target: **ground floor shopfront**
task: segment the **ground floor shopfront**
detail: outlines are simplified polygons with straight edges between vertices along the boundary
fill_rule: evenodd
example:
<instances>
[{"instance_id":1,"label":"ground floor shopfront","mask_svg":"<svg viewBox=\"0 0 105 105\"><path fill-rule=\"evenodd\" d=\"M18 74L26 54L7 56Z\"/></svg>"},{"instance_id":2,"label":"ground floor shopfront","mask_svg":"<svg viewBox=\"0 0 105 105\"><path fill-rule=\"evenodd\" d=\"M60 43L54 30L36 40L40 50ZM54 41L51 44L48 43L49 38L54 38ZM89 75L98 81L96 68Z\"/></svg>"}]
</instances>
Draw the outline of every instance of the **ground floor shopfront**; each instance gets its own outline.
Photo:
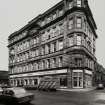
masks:
<instances>
[{"instance_id":1,"label":"ground floor shopfront","mask_svg":"<svg viewBox=\"0 0 105 105\"><path fill-rule=\"evenodd\" d=\"M59 70L43 71L36 72L30 73L20 74L14 75L10 75L10 82L11 86L33 86L31 87L36 86L38 86L41 82L46 80L47 82L51 81L55 81L58 88L85 88L92 87L92 71L84 69L83 70L77 69L73 70L67 69L61 69Z\"/></svg>"}]
</instances>

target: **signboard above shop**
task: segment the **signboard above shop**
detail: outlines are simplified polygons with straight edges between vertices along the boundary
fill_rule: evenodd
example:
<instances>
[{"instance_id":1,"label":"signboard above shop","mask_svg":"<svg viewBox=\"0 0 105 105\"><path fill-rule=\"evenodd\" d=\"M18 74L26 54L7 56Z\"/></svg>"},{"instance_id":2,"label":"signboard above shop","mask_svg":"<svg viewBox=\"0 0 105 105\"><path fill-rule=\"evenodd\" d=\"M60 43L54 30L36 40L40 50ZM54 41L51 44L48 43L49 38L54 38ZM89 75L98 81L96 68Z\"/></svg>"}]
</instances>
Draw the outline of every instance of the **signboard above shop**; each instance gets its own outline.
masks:
<instances>
[{"instance_id":1,"label":"signboard above shop","mask_svg":"<svg viewBox=\"0 0 105 105\"><path fill-rule=\"evenodd\" d=\"M15 75L11 75L10 78L15 78L18 77L16 78L21 77L25 77L29 76L27 77L32 76L42 76L47 75L60 74L67 73L67 69L60 69L62 70L58 70L48 71L38 72L28 73Z\"/></svg>"}]
</instances>

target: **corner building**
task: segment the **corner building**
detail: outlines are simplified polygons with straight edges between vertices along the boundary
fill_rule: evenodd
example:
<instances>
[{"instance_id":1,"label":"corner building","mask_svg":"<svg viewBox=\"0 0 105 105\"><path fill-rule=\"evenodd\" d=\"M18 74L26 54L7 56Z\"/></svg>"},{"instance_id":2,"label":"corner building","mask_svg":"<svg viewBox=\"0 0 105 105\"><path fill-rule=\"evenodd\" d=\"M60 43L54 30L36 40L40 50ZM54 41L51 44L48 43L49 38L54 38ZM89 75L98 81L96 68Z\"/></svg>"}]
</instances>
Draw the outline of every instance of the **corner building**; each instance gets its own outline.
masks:
<instances>
[{"instance_id":1,"label":"corner building","mask_svg":"<svg viewBox=\"0 0 105 105\"><path fill-rule=\"evenodd\" d=\"M9 72L10 84L13 86L37 86L40 84L41 80L48 78L53 79L51 80L56 79L57 85L58 83L58 88L87 88L92 87L94 80L93 82L94 69L94 65L96 61L95 53L96 49L95 44L97 37L96 31L97 27L93 18L93 16L89 7L88 2L87 0L62 0L53 7L48 10L42 14L39 15L32 20L25 26L19 30L15 32L8 37L9 45L8 44L9 52Z\"/></svg>"}]
</instances>

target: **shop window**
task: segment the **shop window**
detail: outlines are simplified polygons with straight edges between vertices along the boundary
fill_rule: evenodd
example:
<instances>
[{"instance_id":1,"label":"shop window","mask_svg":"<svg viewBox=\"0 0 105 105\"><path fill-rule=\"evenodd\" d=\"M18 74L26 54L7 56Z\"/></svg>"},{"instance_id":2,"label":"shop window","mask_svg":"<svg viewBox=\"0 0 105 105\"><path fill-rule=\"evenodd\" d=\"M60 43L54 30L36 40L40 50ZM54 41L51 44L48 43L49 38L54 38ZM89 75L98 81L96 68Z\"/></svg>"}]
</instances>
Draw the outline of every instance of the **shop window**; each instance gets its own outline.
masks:
<instances>
[{"instance_id":1,"label":"shop window","mask_svg":"<svg viewBox=\"0 0 105 105\"><path fill-rule=\"evenodd\" d=\"M65 75L63 78L63 75L60 79L60 86L65 87L67 86L67 77Z\"/></svg>"},{"instance_id":2,"label":"shop window","mask_svg":"<svg viewBox=\"0 0 105 105\"><path fill-rule=\"evenodd\" d=\"M73 87L76 88L83 88L83 73L81 72L73 72Z\"/></svg>"},{"instance_id":3,"label":"shop window","mask_svg":"<svg viewBox=\"0 0 105 105\"><path fill-rule=\"evenodd\" d=\"M36 79L34 79L34 85L37 85L38 84L38 80Z\"/></svg>"}]
</instances>

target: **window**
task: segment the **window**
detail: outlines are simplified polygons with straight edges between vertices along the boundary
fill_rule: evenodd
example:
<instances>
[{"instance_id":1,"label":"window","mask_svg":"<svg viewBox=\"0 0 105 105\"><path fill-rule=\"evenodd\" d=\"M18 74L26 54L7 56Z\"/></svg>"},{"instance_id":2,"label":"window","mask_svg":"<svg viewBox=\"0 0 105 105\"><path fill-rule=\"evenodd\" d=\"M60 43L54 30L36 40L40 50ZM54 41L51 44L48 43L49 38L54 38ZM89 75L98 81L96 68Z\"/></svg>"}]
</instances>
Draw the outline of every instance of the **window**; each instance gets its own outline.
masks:
<instances>
[{"instance_id":1,"label":"window","mask_svg":"<svg viewBox=\"0 0 105 105\"><path fill-rule=\"evenodd\" d=\"M87 45L89 50L92 51L92 49L91 42L89 41L87 41Z\"/></svg>"},{"instance_id":2,"label":"window","mask_svg":"<svg viewBox=\"0 0 105 105\"><path fill-rule=\"evenodd\" d=\"M63 61L63 57L59 57L59 67L62 67Z\"/></svg>"},{"instance_id":3,"label":"window","mask_svg":"<svg viewBox=\"0 0 105 105\"><path fill-rule=\"evenodd\" d=\"M55 68L56 66L56 58L53 58L52 61L52 68Z\"/></svg>"},{"instance_id":4,"label":"window","mask_svg":"<svg viewBox=\"0 0 105 105\"><path fill-rule=\"evenodd\" d=\"M59 25L59 30L60 28L59 32L60 30L60 35L63 35L64 33L64 24L62 23L60 24Z\"/></svg>"},{"instance_id":5,"label":"window","mask_svg":"<svg viewBox=\"0 0 105 105\"><path fill-rule=\"evenodd\" d=\"M33 44L36 44L37 42L36 38L33 39Z\"/></svg>"},{"instance_id":6,"label":"window","mask_svg":"<svg viewBox=\"0 0 105 105\"><path fill-rule=\"evenodd\" d=\"M58 44L59 50L63 49L63 39L61 41L60 39L58 43L60 44Z\"/></svg>"},{"instance_id":7,"label":"window","mask_svg":"<svg viewBox=\"0 0 105 105\"><path fill-rule=\"evenodd\" d=\"M80 35L77 35L77 45L81 45L81 42L82 40Z\"/></svg>"},{"instance_id":8,"label":"window","mask_svg":"<svg viewBox=\"0 0 105 105\"><path fill-rule=\"evenodd\" d=\"M47 23L49 23L51 21L51 17L49 16L47 19Z\"/></svg>"},{"instance_id":9,"label":"window","mask_svg":"<svg viewBox=\"0 0 105 105\"><path fill-rule=\"evenodd\" d=\"M74 39L72 35L70 38L69 36L69 47L74 45Z\"/></svg>"},{"instance_id":10,"label":"window","mask_svg":"<svg viewBox=\"0 0 105 105\"><path fill-rule=\"evenodd\" d=\"M48 29L47 32L47 40L51 39L50 38L50 29Z\"/></svg>"},{"instance_id":11,"label":"window","mask_svg":"<svg viewBox=\"0 0 105 105\"><path fill-rule=\"evenodd\" d=\"M75 58L75 65L79 67L83 66L82 65L82 58Z\"/></svg>"},{"instance_id":12,"label":"window","mask_svg":"<svg viewBox=\"0 0 105 105\"><path fill-rule=\"evenodd\" d=\"M31 58L32 57L35 57L35 50L32 50L30 53Z\"/></svg>"},{"instance_id":13,"label":"window","mask_svg":"<svg viewBox=\"0 0 105 105\"><path fill-rule=\"evenodd\" d=\"M43 20L41 24L41 26L44 26L45 24L45 20Z\"/></svg>"},{"instance_id":14,"label":"window","mask_svg":"<svg viewBox=\"0 0 105 105\"><path fill-rule=\"evenodd\" d=\"M45 47L44 45L41 49L41 55L44 55L45 53Z\"/></svg>"},{"instance_id":15,"label":"window","mask_svg":"<svg viewBox=\"0 0 105 105\"><path fill-rule=\"evenodd\" d=\"M69 21L69 27L67 28L72 29L73 27L73 18L70 18Z\"/></svg>"},{"instance_id":16,"label":"window","mask_svg":"<svg viewBox=\"0 0 105 105\"><path fill-rule=\"evenodd\" d=\"M39 43L39 37L36 37L36 43Z\"/></svg>"},{"instance_id":17,"label":"window","mask_svg":"<svg viewBox=\"0 0 105 105\"><path fill-rule=\"evenodd\" d=\"M78 87L83 87L83 72L73 72L73 87L76 88L74 87L78 88L76 87L80 88Z\"/></svg>"},{"instance_id":18,"label":"window","mask_svg":"<svg viewBox=\"0 0 105 105\"><path fill-rule=\"evenodd\" d=\"M45 67L45 61L43 60L41 64L43 70Z\"/></svg>"},{"instance_id":19,"label":"window","mask_svg":"<svg viewBox=\"0 0 105 105\"><path fill-rule=\"evenodd\" d=\"M81 17L77 17L77 28L82 28L82 18Z\"/></svg>"},{"instance_id":20,"label":"window","mask_svg":"<svg viewBox=\"0 0 105 105\"><path fill-rule=\"evenodd\" d=\"M59 35L59 31L57 25L54 29L54 35L55 37Z\"/></svg>"},{"instance_id":21,"label":"window","mask_svg":"<svg viewBox=\"0 0 105 105\"><path fill-rule=\"evenodd\" d=\"M95 38L93 38L93 48L95 48L96 42L95 43Z\"/></svg>"},{"instance_id":22,"label":"window","mask_svg":"<svg viewBox=\"0 0 105 105\"><path fill-rule=\"evenodd\" d=\"M39 65L37 61L35 64L35 69L38 70L39 69Z\"/></svg>"},{"instance_id":23,"label":"window","mask_svg":"<svg viewBox=\"0 0 105 105\"><path fill-rule=\"evenodd\" d=\"M69 2L69 8L70 10L73 6L73 2Z\"/></svg>"},{"instance_id":24,"label":"window","mask_svg":"<svg viewBox=\"0 0 105 105\"><path fill-rule=\"evenodd\" d=\"M82 1L81 0L77 0L77 7L81 7L82 5Z\"/></svg>"},{"instance_id":25,"label":"window","mask_svg":"<svg viewBox=\"0 0 105 105\"><path fill-rule=\"evenodd\" d=\"M50 53L50 44L49 44L45 46L45 53L48 54Z\"/></svg>"},{"instance_id":26,"label":"window","mask_svg":"<svg viewBox=\"0 0 105 105\"><path fill-rule=\"evenodd\" d=\"M59 16L62 16L63 14L63 9L60 9L59 12Z\"/></svg>"},{"instance_id":27,"label":"window","mask_svg":"<svg viewBox=\"0 0 105 105\"><path fill-rule=\"evenodd\" d=\"M51 52L55 52L56 50L56 42L53 42L51 45Z\"/></svg>"},{"instance_id":28,"label":"window","mask_svg":"<svg viewBox=\"0 0 105 105\"><path fill-rule=\"evenodd\" d=\"M56 26L54 26L53 29L53 35L54 33L53 37L57 36L56 35Z\"/></svg>"},{"instance_id":29,"label":"window","mask_svg":"<svg viewBox=\"0 0 105 105\"><path fill-rule=\"evenodd\" d=\"M54 36L54 30L52 28L50 31L50 38L53 38Z\"/></svg>"},{"instance_id":30,"label":"window","mask_svg":"<svg viewBox=\"0 0 105 105\"><path fill-rule=\"evenodd\" d=\"M36 50L36 56L40 55L39 54L39 50L37 48Z\"/></svg>"},{"instance_id":31,"label":"window","mask_svg":"<svg viewBox=\"0 0 105 105\"><path fill-rule=\"evenodd\" d=\"M50 68L50 59L46 60L46 67L47 69Z\"/></svg>"},{"instance_id":32,"label":"window","mask_svg":"<svg viewBox=\"0 0 105 105\"><path fill-rule=\"evenodd\" d=\"M57 18L57 16L56 11L53 15L53 20Z\"/></svg>"},{"instance_id":33,"label":"window","mask_svg":"<svg viewBox=\"0 0 105 105\"><path fill-rule=\"evenodd\" d=\"M62 76L60 79L60 86L66 87L67 85L67 76Z\"/></svg>"}]
</instances>

